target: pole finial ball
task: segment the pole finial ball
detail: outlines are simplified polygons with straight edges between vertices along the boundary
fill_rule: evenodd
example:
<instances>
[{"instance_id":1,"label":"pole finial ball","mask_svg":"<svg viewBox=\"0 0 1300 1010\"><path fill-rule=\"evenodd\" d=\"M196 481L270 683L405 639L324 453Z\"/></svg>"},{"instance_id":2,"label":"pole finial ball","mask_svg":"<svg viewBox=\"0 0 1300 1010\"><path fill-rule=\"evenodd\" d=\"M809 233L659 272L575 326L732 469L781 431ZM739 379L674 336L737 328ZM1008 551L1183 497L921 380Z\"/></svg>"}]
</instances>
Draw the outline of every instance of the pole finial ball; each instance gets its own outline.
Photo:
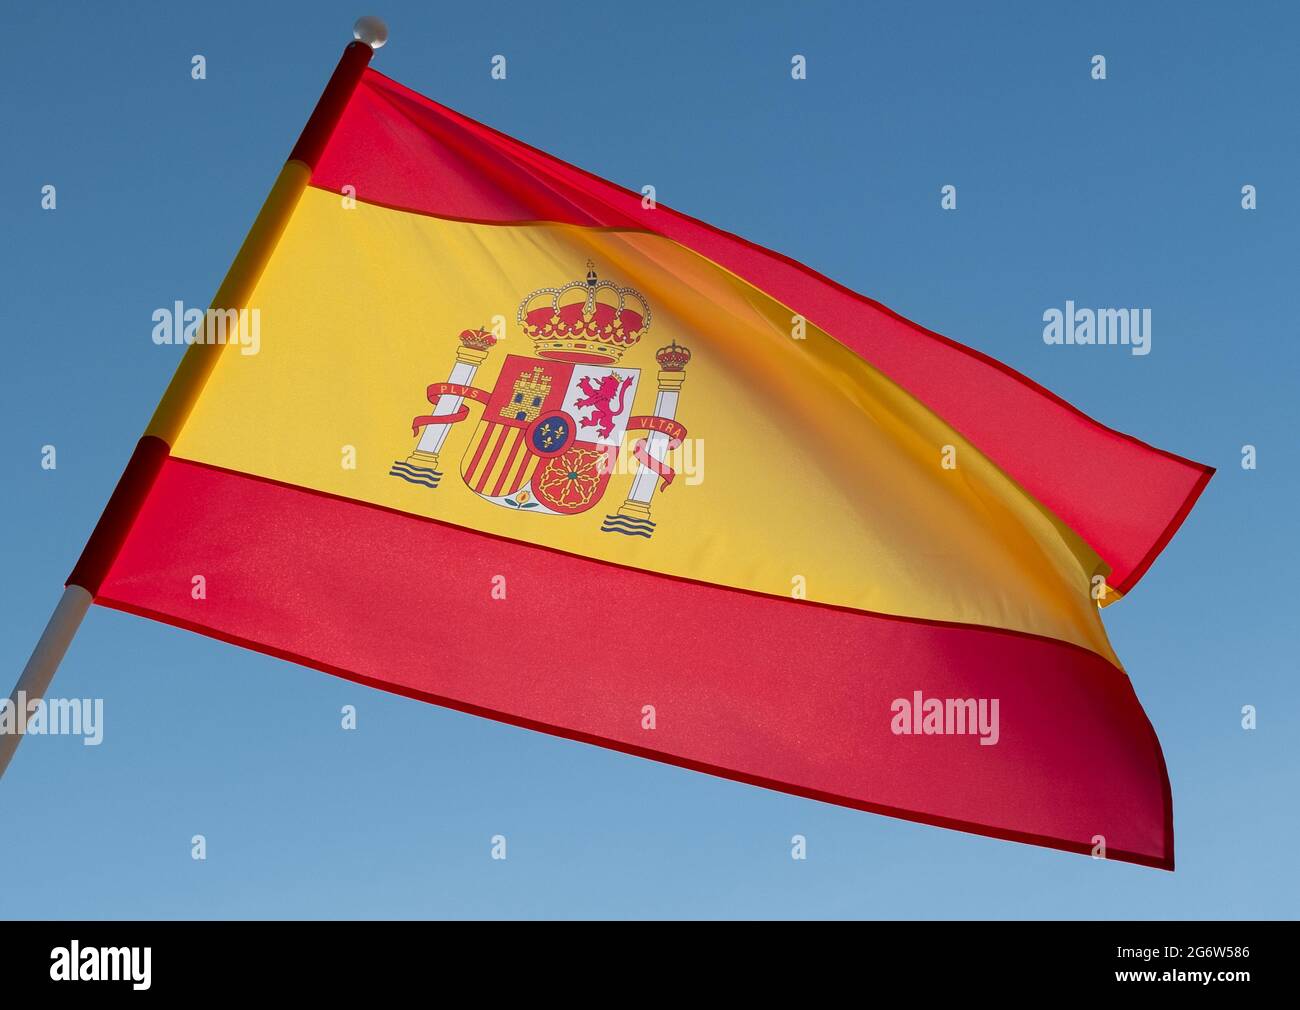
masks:
<instances>
[{"instance_id":1,"label":"pole finial ball","mask_svg":"<svg viewBox=\"0 0 1300 1010\"><path fill-rule=\"evenodd\" d=\"M373 16L363 16L355 22L353 29L355 39L368 45L376 51L388 41L388 30L384 21L380 18Z\"/></svg>"}]
</instances>

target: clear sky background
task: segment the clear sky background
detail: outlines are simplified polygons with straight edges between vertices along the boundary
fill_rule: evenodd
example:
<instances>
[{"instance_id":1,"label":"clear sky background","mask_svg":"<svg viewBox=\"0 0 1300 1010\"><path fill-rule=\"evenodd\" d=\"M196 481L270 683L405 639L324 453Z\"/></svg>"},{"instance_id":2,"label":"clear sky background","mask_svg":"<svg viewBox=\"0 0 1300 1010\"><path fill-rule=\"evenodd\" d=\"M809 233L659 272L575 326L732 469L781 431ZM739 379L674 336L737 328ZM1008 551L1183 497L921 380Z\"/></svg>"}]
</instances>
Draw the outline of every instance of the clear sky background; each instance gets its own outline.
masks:
<instances>
[{"instance_id":1,"label":"clear sky background","mask_svg":"<svg viewBox=\"0 0 1300 1010\"><path fill-rule=\"evenodd\" d=\"M654 184L660 201L792 256L927 326L1004 360L1111 426L1220 469L1185 526L1129 599L1106 611L1106 625L1164 745L1175 801L1178 870L1173 874L888 819L754 788L428 706L120 613L92 609L55 681L54 694L105 699L105 743L94 749L73 738L29 738L0 785L0 917L438 917L443 916L1294 917L1300 907L1296 661L1297 346L1300 10L1294 3L549 3L386 0L383 10L318 0L296 2L8 4L0 76L0 334L3 586L0 661L9 690L181 353L151 343L152 311L178 301L206 307L361 13L385 16L392 32L374 67L449 106L630 188ZM1151 307L1154 350L1044 346L1042 312L1069 299L1085 307ZM488 858L493 834L508 836L509 860ZM958 210L940 210L942 185L958 186ZM807 56L808 80L790 80L793 53ZM358 706L358 730L339 729L344 704ZM808 837L808 860L789 858L794 833ZM489 60L506 54L508 80L491 80ZM1258 446L1258 470L1241 469L1242 445ZM207 836L207 861L190 859L193 834ZM58 470L40 469L44 444L57 445ZM39 207L44 184L57 185L57 211ZM1106 55L1108 80L1089 78L1095 53ZM207 80L190 79L192 55L207 57ZM1258 187L1258 210L1241 209L1244 184ZM1258 729L1240 728L1244 704L1258 707Z\"/></svg>"}]
</instances>

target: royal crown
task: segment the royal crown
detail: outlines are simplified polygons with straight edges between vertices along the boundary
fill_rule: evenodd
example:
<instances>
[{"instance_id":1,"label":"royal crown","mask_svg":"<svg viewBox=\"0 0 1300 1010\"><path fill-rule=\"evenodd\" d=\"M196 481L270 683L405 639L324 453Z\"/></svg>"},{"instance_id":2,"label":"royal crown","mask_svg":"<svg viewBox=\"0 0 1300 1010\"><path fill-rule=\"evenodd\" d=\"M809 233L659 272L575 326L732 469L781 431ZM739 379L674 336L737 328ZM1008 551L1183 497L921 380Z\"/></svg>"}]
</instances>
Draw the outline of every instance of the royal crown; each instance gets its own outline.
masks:
<instances>
[{"instance_id":1,"label":"royal crown","mask_svg":"<svg viewBox=\"0 0 1300 1010\"><path fill-rule=\"evenodd\" d=\"M495 345L496 340L492 333L481 327L473 330L467 329L462 331L459 337L460 342L467 348L480 351L486 351Z\"/></svg>"},{"instance_id":2,"label":"royal crown","mask_svg":"<svg viewBox=\"0 0 1300 1010\"><path fill-rule=\"evenodd\" d=\"M660 348L656 353L655 357L663 371L674 372L683 371L691 359L691 352L687 347L677 344L675 340L670 345Z\"/></svg>"},{"instance_id":3,"label":"royal crown","mask_svg":"<svg viewBox=\"0 0 1300 1010\"><path fill-rule=\"evenodd\" d=\"M607 280L599 280L593 266L589 261L586 281L573 281L559 288L543 288L532 293L520 303L517 319L524 333L534 341L535 351L539 357L583 364L608 364L618 362L627 349L637 344L649 328L651 316L649 305L640 293L629 287L620 287Z\"/></svg>"}]
</instances>

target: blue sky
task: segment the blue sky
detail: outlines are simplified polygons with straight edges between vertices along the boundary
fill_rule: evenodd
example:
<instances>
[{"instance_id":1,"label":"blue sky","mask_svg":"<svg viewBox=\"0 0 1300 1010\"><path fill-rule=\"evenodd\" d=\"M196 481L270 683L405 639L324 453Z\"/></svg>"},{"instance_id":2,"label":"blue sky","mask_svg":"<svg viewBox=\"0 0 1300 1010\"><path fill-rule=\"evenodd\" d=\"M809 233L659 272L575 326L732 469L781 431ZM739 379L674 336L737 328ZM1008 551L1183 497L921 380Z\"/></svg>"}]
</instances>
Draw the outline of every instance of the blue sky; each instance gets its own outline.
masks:
<instances>
[{"instance_id":1,"label":"blue sky","mask_svg":"<svg viewBox=\"0 0 1300 1010\"><path fill-rule=\"evenodd\" d=\"M55 694L104 698L105 742L96 749L71 738L28 739L0 786L0 917L461 916L1294 917L1298 905L1295 608L1297 205L1292 192L1300 165L1293 106L1300 11L1293 5L849 3L614 3L564 12L546 4L387 2L391 40L373 66L460 111L633 189L653 183L660 201L790 255L921 323L1008 362L1111 426L1220 469L1189 521L1130 598L1105 612L1110 635L1162 740L1175 796L1178 872L1171 874L921 826L780 795L423 705L119 613L92 610L55 682ZM155 307L207 304L349 36L356 6L320 0L307 4L32 3L9 12L0 104L4 367L0 408L3 664L15 678L180 354L149 339ZM1044 345L1042 312L1065 303L1152 309L1153 351ZM506 862L488 858L493 834L510 839ZM808 860L790 860L791 835L808 837ZM807 56L808 80L790 80L790 57ZM345 704L358 706L358 730L338 728ZM1258 470L1240 468L1242 445L1258 446ZM957 211L939 209L944 184L958 187ZM58 470L41 470L42 445L57 446ZM508 79L491 80L489 60L506 54ZM193 834L206 835L208 859L190 859ZM192 55L207 57L207 80L190 79ZM1092 55L1107 57L1107 80L1090 79ZM1244 704L1258 707L1258 729L1240 728ZM57 186L57 211L40 209L45 184ZM1241 209L1245 184L1257 186L1258 210Z\"/></svg>"}]
</instances>

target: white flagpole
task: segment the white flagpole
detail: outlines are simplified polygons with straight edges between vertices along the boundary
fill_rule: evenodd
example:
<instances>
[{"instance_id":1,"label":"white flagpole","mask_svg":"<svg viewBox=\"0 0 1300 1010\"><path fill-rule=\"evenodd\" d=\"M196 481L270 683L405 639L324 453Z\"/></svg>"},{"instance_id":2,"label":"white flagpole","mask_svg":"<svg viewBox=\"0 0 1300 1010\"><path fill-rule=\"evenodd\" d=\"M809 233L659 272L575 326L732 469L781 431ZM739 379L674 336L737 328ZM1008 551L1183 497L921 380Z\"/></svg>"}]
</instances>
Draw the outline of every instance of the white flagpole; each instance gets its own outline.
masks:
<instances>
[{"instance_id":1,"label":"white flagpole","mask_svg":"<svg viewBox=\"0 0 1300 1010\"><path fill-rule=\"evenodd\" d=\"M43 697L58 667L92 602L91 594L79 586L70 585L65 588L9 699L16 715L13 732L0 733L0 777L4 774L22 737L16 728L25 716L17 715L20 701L25 704Z\"/></svg>"},{"instance_id":2,"label":"white flagpole","mask_svg":"<svg viewBox=\"0 0 1300 1010\"><path fill-rule=\"evenodd\" d=\"M11 696L13 706L43 697L126 533L172 441L215 362L216 345L195 344L190 346L149 427L119 482ZM217 308L243 308L279 238L335 125L375 50L387 42L388 30L380 18L362 17L353 27L354 41L346 50L237 256L212 303ZM21 739L20 732L0 733L0 777L5 772ZM76 584L76 579L84 580L89 588Z\"/></svg>"}]
</instances>

